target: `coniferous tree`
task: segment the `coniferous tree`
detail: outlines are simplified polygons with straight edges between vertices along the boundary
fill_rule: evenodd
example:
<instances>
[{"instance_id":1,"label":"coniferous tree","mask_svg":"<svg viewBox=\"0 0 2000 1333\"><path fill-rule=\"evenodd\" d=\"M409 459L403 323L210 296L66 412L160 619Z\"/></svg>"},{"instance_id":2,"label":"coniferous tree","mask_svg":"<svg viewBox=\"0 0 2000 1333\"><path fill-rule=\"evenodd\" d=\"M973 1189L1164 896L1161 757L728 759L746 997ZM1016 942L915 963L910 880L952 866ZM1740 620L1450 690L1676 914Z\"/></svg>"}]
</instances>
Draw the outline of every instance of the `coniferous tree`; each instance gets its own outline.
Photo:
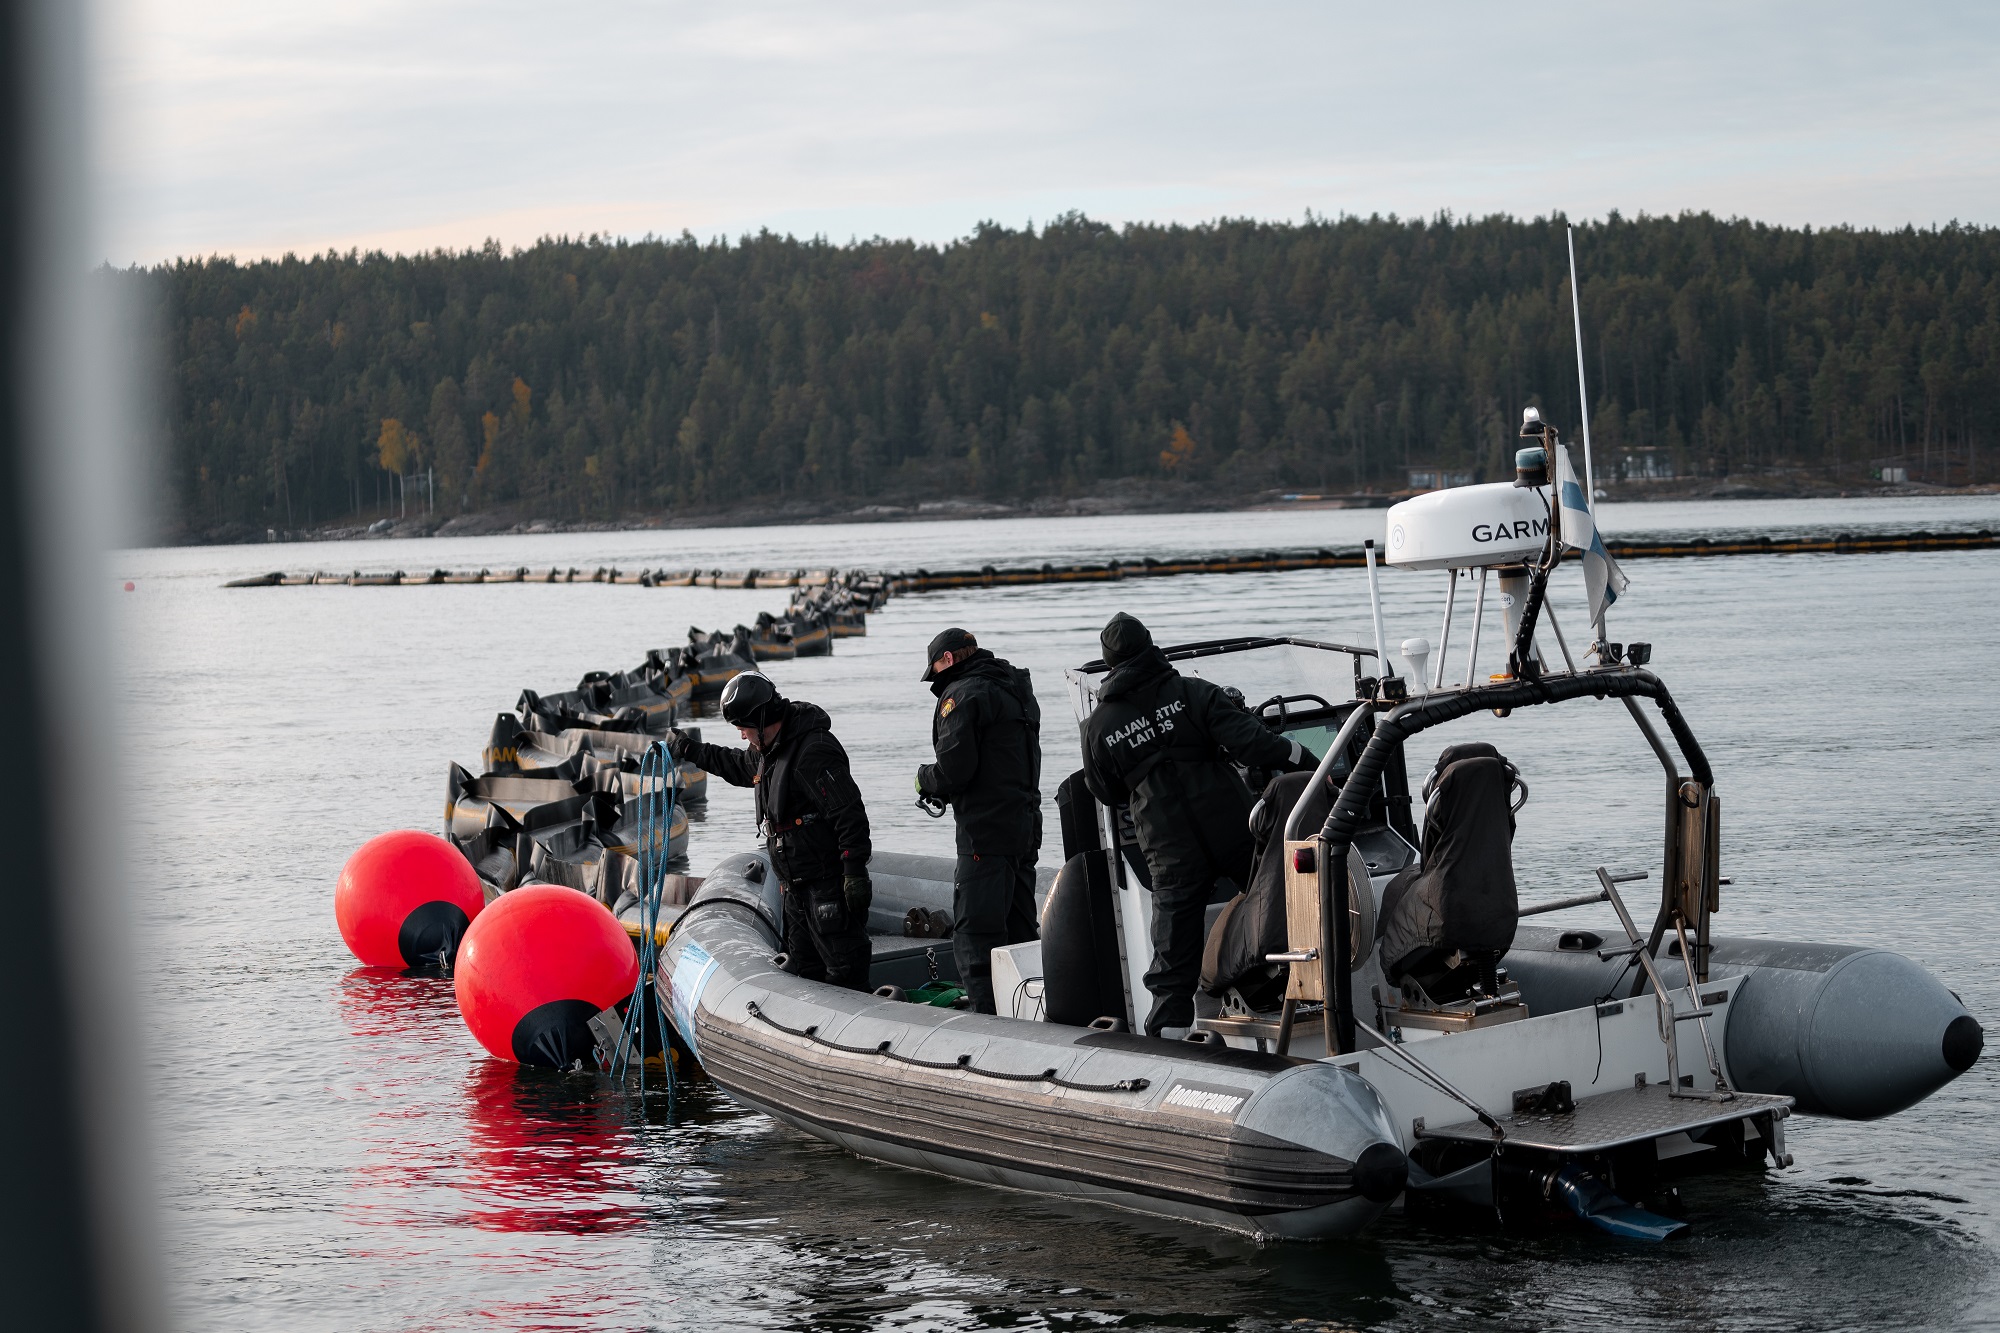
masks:
<instances>
[{"instance_id":1,"label":"coniferous tree","mask_svg":"<svg viewBox=\"0 0 2000 1333\"><path fill-rule=\"evenodd\" d=\"M961 494L1009 500L1072 494L1124 477L1193 483L1209 494L1269 487L1394 489L1414 465L1504 474L1520 407L1535 402L1575 439L1579 426L1562 219L1357 219L1113 228L1071 215L1036 231L986 225L947 247L879 240L843 246L760 233L737 242L550 240L516 253L336 254L253 263L207 258L108 276L146 285L167 316L172 503L180 529L292 527L386 513L400 475L434 470L441 514L502 506L556 519L593 519L774 500L857 505ZM1963 226L1893 232L1787 229L1702 216L1612 218L1578 228L1594 434L1602 471L1714 476L1788 466L1848 473L1892 457L1932 481L1992 480L2000 421L2000 231Z\"/></svg>"}]
</instances>

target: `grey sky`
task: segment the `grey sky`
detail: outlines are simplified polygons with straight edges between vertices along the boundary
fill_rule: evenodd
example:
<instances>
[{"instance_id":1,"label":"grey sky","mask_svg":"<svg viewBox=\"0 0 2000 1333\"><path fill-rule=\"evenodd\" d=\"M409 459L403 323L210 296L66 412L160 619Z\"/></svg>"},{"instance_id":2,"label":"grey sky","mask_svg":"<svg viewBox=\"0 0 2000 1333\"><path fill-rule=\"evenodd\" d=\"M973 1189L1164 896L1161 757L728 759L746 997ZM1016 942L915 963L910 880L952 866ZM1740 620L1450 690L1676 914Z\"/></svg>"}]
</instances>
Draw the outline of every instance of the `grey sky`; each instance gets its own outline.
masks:
<instances>
[{"instance_id":1,"label":"grey sky","mask_svg":"<svg viewBox=\"0 0 2000 1333\"><path fill-rule=\"evenodd\" d=\"M1016 225L1076 208L1107 221L1341 213L1712 211L1788 223L2000 222L2000 5L1163 4L627 3L433 0L111 0L100 11L107 256L116 263L215 252L254 256L295 250L526 245L542 234L782 231L952 239L987 217Z\"/></svg>"}]
</instances>

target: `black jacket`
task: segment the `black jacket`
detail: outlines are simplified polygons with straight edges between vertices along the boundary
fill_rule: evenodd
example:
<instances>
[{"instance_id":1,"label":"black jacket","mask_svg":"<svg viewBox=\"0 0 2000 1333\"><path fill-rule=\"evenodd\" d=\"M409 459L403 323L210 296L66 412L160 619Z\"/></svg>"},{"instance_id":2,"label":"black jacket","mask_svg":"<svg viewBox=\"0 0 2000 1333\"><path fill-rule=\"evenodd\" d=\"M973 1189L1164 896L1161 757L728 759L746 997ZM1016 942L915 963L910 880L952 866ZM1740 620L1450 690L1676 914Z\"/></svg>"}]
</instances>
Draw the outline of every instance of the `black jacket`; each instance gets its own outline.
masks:
<instances>
[{"instance_id":1,"label":"black jacket","mask_svg":"<svg viewBox=\"0 0 2000 1333\"><path fill-rule=\"evenodd\" d=\"M802 882L840 876L865 867L871 853L869 825L862 797L852 777L846 752L831 732L828 714L811 703L787 702L783 727L771 752L760 752L696 743L689 754L701 767L734 785L755 788L759 829L766 839L779 877L788 882Z\"/></svg>"},{"instance_id":2,"label":"black jacket","mask_svg":"<svg viewBox=\"0 0 2000 1333\"><path fill-rule=\"evenodd\" d=\"M938 701L933 720L933 740L937 761L919 768L918 791L950 802L956 817L958 854L1024 856L1036 854L1041 842L1039 708L1026 670L1013 667L983 648L931 682Z\"/></svg>"},{"instance_id":3,"label":"black jacket","mask_svg":"<svg viewBox=\"0 0 2000 1333\"><path fill-rule=\"evenodd\" d=\"M1298 767L1310 758L1302 747L1274 732L1209 681L1181 676L1158 648L1152 648L1111 671L1084 726L1084 773L1089 790L1103 804L1129 806L1138 840L1154 875L1203 875L1247 861L1250 838L1247 821L1252 795L1229 761L1264 769Z\"/></svg>"}]
</instances>

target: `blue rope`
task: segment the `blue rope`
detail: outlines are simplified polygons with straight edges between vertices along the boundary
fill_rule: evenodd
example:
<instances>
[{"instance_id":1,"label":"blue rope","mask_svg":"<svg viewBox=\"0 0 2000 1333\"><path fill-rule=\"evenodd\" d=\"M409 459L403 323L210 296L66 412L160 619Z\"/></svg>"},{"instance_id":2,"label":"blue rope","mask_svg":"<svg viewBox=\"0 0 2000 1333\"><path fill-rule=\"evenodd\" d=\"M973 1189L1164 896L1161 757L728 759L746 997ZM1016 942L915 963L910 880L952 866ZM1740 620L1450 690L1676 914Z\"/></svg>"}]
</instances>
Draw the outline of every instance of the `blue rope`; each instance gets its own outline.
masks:
<instances>
[{"instance_id":1,"label":"blue rope","mask_svg":"<svg viewBox=\"0 0 2000 1333\"><path fill-rule=\"evenodd\" d=\"M643 1054L644 1015L650 1003L662 1043L670 1124L673 1116L675 1087L669 1020L656 978L659 963L658 930L664 899L679 770L662 741L654 741L642 757L638 798L638 835L640 862L640 936L638 980L626 1014L611 1069L613 1079L624 1080L636 1055L641 1098L645 1092L645 1064Z\"/></svg>"}]
</instances>

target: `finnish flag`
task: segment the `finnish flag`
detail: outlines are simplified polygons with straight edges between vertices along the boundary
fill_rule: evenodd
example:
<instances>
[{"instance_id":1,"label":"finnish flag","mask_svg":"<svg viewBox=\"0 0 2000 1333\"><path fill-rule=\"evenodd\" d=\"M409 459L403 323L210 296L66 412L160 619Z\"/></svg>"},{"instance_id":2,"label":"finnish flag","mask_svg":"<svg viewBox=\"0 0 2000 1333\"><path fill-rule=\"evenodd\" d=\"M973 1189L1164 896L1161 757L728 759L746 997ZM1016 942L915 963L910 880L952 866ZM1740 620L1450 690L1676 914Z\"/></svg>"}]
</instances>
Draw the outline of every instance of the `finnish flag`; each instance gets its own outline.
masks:
<instances>
[{"instance_id":1,"label":"finnish flag","mask_svg":"<svg viewBox=\"0 0 2000 1333\"><path fill-rule=\"evenodd\" d=\"M1571 464L1566 447L1554 448L1558 498L1561 514L1561 538L1564 545L1581 551L1592 625L1600 624L1607 610L1629 586L1629 581L1602 542L1581 485Z\"/></svg>"}]
</instances>

